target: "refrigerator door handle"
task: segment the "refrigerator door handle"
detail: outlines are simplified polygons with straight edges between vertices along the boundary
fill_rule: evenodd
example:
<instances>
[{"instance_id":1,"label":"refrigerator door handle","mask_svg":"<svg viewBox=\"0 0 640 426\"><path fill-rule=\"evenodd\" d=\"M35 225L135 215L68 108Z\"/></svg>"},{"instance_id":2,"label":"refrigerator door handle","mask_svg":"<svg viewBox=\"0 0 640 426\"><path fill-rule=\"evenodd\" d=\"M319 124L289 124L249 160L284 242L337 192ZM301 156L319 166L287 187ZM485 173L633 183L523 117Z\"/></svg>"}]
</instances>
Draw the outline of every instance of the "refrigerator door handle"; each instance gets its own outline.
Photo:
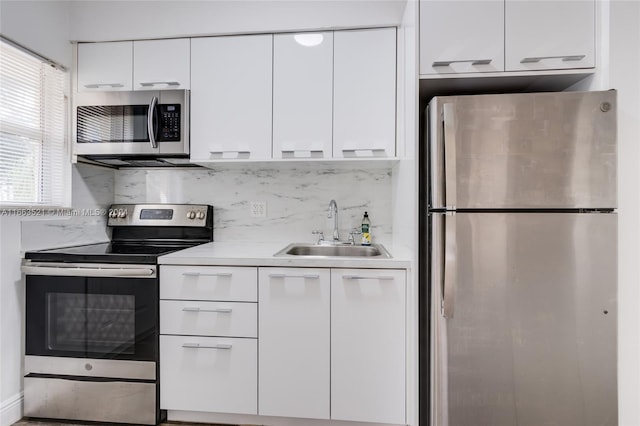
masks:
<instances>
[{"instance_id":1,"label":"refrigerator door handle","mask_svg":"<svg viewBox=\"0 0 640 426\"><path fill-rule=\"evenodd\" d=\"M444 204L447 210L455 210L457 197L456 148L456 127L455 104L446 102L443 106L443 123L444 131L443 135L444 161Z\"/></svg>"},{"instance_id":2,"label":"refrigerator door handle","mask_svg":"<svg viewBox=\"0 0 640 426\"><path fill-rule=\"evenodd\" d=\"M454 313L454 309L455 293L457 277L457 231L456 214L454 212L444 215L445 224L444 247L444 261L443 286L442 316L445 318L452 318Z\"/></svg>"}]
</instances>

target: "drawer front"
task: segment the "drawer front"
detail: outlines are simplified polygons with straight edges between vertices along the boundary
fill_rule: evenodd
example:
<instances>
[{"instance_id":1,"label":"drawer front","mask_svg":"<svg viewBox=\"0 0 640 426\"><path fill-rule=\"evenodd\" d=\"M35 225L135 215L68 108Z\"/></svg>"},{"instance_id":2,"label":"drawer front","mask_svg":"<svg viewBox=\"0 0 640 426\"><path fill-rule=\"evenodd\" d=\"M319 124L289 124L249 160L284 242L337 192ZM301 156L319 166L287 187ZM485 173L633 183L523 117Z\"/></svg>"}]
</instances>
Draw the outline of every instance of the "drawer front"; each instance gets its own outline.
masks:
<instances>
[{"instance_id":1,"label":"drawer front","mask_svg":"<svg viewBox=\"0 0 640 426\"><path fill-rule=\"evenodd\" d=\"M160 269L160 299L228 301L257 302L257 267L221 267L199 266L168 266L162 265Z\"/></svg>"},{"instance_id":2,"label":"drawer front","mask_svg":"<svg viewBox=\"0 0 640 426\"><path fill-rule=\"evenodd\" d=\"M257 339L214 338L208 337L162 336L160 338L160 381L161 409L209 412L249 414L257 414Z\"/></svg>"},{"instance_id":3,"label":"drawer front","mask_svg":"<svg viewBox=\"0 0 640 426\"><path fill-rule=\"evenodd\" d=\"M148 383L136 382L76 380L65 378L24 377L24 415L30 417L39 417L70 420L95 421L101 424L130 423L156 425L156 383Z\"/></svg>"},{"instance_id":4,"label":"drawer front","mask_svg":"<svg viewBox=\"0 0 640 426\"><path fill-rule=\"evenodd\" d=\"M257 338L257 303L223 302L181 301L171 300L161 300L160 305L160 334L216 336Z\"/></svg>"}]
</instances>

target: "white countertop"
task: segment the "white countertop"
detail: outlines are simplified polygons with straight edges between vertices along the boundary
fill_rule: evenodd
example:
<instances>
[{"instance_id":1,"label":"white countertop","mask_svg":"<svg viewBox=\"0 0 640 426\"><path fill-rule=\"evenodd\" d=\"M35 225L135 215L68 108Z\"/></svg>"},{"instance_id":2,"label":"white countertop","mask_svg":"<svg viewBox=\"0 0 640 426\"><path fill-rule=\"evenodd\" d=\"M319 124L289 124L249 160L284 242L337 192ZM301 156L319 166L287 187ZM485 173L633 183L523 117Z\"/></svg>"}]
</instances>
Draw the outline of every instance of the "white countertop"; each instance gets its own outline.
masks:
<instances>
[{"instance_id":1,"label":"white countertop","mask_svg":"<svg viewBox=\"0 0 640 426\"><path fill-rule=\"evenodd\" d=\"M271 266L294 267L321 267L354 268L406 269L411 267L411 256L407 253L403 253L399 249L397 254L392 248L384 246L391 255L391 259L375 259L363 257L298 257L294 256L280 257L273 256L290 243L220 242L212 242L158 257L158 264L186 265L242 266Z\"/></svg>"}]
</instances>

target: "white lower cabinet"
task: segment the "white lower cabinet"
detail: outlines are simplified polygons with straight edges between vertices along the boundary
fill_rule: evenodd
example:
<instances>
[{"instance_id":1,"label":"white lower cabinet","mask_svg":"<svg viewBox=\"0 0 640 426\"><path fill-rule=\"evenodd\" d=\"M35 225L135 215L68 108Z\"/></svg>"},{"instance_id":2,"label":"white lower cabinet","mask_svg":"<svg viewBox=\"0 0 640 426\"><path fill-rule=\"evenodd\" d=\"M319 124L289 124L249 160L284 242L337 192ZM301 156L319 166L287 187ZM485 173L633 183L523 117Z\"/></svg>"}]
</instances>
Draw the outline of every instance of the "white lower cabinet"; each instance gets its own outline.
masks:
<instances>
[{"instance_id":1,"label":"white lower cabinet","mask_svg":"<svg viewBox=\"0 0 640 426\"><path fill-rule=\"evenodd\" d=\"M405 424L405 322L406 306L405 271L394 270L331 269L331 419L367 422Z\"/></svg>"},{"instance_id":2,"label":"white lower cabinet","mask_svg":"<svg viewBox=\"0 0 640 426\"><path fill-rule=\"evenodd\" d=\"M190 411L257 414L257 339L201 337L160 335L160 400L162 409Z\"/></svg>"},{"instance_id":3,"label":"white lower cabinet","mask_svg":"<svg viewBox=\"0 0 640 426\"><path fill-rule=\"evenodd\" d=\"M259 401L259 415L330 419L330 269L290 268L259 268L259 275Z\"/></svg>"},{"instance_id":4,"label":"white lower cabinet","mask_svg":"<svg viewBox=\"0 0 640 426\"><path fill-rule=\"evenodd\" d=\"M169 266L161 265L160 338L160 397L162 409L189 412L248 414L266 416L398 424L406 424L405 406L406 372L405 356L406 334L406 271L387 269L355 269L255 267ZM249 289L257 285L256 299ZM203 300L205 294L219 299Z\"/></svg>"},{"instance_id":5,"label":"white lower cabinet","mask_svg":"<svg viewBox=\"0 0 640 426\"><path fill-rule=\"evenodd\" d=\"M181 266L161 265L160 273L160 407L166 410L244 414L257 414L258 349L257 342L257 267L245 267Z\"/></svg>"}]
</instances>

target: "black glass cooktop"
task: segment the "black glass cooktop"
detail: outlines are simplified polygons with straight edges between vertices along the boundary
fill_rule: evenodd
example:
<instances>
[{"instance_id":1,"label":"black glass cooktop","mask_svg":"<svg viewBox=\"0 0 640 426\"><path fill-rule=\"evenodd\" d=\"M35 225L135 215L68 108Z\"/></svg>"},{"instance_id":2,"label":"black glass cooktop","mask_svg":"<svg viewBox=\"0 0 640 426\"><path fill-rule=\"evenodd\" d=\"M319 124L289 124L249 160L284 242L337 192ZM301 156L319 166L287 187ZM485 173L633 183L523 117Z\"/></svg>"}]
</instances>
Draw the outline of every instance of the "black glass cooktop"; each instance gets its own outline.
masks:
<instances>
[{"instance_id":1,"label":"black glass cooktop","mask_svg":"<svg viewBox=\"0 0 640 426\"><path fill-rule=\"evenodd\" d=\"M25 253L25 258L33 261L48 262L87 263L124 263L155 264L158 256L197 245L199 243L166 243L132 242L120 243L106 242L104 243L92 244L45 250L30 251Z\"/></svg>"}]
</instances>

